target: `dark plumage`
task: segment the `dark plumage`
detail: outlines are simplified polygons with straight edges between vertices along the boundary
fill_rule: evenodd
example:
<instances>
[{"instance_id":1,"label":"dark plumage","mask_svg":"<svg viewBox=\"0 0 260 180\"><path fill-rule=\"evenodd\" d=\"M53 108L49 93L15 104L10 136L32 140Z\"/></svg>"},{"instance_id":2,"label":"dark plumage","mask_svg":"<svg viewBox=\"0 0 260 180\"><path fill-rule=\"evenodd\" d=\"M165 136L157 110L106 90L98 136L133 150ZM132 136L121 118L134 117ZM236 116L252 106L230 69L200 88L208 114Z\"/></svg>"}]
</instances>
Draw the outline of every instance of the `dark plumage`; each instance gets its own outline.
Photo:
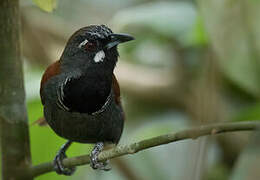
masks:
<instances>
[{"instance_id":1,"label":"dark plumage","mask_svg":"<svg viewBox=\"0 0 260 180\"><path fill-rule=\"evenodd\" d=\"M94 25L82 28L73 34L68 41L60 60L49 66L42 77L40 94L42 102L44 106L44 115L46 120L52 129L60 136L69 140L67 144L61 149L54 160L56 172L67 175L73 174L74 169L65 169L62 165L62 159L66 157L65 152L71 142L92 143L97 143L91 155L92 165L93 168L105 169L106 164L97 162L97 155L102 149L104 143L112 143L117 144L122 134L124 121L124 115L120 100L120 91L118 83L113 73L118 57L117 44L132 40L131 36L124 34L114 34L110 29L103 25Z\"/></svg>"}]
</instances>

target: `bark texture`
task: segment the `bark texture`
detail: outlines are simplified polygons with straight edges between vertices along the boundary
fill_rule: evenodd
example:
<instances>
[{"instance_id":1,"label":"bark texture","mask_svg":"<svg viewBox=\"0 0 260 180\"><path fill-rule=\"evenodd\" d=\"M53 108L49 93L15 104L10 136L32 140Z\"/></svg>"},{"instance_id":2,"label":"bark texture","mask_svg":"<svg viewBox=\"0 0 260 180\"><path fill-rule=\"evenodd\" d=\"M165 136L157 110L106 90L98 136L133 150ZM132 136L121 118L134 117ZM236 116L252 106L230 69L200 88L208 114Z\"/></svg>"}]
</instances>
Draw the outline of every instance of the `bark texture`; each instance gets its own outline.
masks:
<instances>
[{"instance_id":1,"label":"bark texture","mask_svg":"<svg viewBox=\"0 0 260 180\"><path fill-rule=\"evenodd\" d=\"M19 0L1 0L0 3L0 128L2 163L2 180L12 180L23 179L30 180L30 177L26 177L27 168L31 165L28 124L27 114L25 102L25 96L21 56L20 39L20 23L19 4Z\"/></svg>"}]
</instances>

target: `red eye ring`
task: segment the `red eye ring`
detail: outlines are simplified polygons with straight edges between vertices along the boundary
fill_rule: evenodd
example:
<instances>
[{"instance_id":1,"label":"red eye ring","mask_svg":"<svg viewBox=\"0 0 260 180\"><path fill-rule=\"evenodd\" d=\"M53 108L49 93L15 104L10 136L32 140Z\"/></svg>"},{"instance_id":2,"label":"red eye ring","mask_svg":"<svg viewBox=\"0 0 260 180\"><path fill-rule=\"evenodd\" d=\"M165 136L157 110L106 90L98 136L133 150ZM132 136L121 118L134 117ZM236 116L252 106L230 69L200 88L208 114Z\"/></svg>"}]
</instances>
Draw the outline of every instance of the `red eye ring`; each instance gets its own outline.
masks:
<instances>
[{"instance_id":1,"label":"red eye ring","mask_svg":"<svg viewBox=\"0 0 260 180\"><path fill-rule=\"evenodd\" d=\"M96 48L96 43L94 42L87 42L86 46L85 44L85 49L91 51L95 50Z\"/></svg>"}]
</instances>

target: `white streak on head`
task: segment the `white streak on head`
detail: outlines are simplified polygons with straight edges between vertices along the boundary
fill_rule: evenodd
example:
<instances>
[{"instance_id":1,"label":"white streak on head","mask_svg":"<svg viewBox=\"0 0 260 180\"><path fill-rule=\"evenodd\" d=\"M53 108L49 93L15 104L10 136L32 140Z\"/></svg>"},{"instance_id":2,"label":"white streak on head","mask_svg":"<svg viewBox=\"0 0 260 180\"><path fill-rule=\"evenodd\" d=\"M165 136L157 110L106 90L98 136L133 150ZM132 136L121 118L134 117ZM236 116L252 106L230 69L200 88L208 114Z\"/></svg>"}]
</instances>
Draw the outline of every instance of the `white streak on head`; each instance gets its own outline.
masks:
<instances>
[{"instance_id":1,"label":"white streak on head","mask_svg":"<svg viewBox=\"0 0 260 180\"><path fill-rule=\"evenodd\" d=\"M105 54L103 50L102 50L98 52L97 52L94 58L94 60L96 63L100 62L104 62L103 61L105 57Z\"/></svg>"},{"instance_id":2,"label":"white streak on head","mask_svg":"<svg viewBox=\"0 0 260 180\"><path fill-rule=\"evenodd\" d=\"M78 47L80 48L88 43L88 40L86 39L80 43Z\"/></svg>"}]
</instances>

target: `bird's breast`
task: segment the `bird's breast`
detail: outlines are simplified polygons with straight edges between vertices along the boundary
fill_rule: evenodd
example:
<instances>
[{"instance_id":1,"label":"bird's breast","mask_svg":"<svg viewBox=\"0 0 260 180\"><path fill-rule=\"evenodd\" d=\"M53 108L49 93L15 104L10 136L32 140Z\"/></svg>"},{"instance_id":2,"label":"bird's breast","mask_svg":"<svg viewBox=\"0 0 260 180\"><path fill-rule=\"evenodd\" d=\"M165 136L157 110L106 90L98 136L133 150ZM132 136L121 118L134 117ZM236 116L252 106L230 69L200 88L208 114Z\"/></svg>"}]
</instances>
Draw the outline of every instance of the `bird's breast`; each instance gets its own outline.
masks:
<instances>
[{"instance_id":1,"label":"bird's breast","mask_svg":"<svg viewBox=\"0 0 260 180\"><path fill-rule=\"evenodd\" d=\"M82 113L74 112L67 112L62 110L57 107L59 106L52 105L44 107L44 111L45 117L48 123L55 132L60 136L73 141L85 143L95 143L99 141L106 142L110 142L117 143L121 136L123 128L124 120L122 107L116 104L113 91L111 91L111 97L101 111L93 114Z\"/></svg>"}]
</instances>

